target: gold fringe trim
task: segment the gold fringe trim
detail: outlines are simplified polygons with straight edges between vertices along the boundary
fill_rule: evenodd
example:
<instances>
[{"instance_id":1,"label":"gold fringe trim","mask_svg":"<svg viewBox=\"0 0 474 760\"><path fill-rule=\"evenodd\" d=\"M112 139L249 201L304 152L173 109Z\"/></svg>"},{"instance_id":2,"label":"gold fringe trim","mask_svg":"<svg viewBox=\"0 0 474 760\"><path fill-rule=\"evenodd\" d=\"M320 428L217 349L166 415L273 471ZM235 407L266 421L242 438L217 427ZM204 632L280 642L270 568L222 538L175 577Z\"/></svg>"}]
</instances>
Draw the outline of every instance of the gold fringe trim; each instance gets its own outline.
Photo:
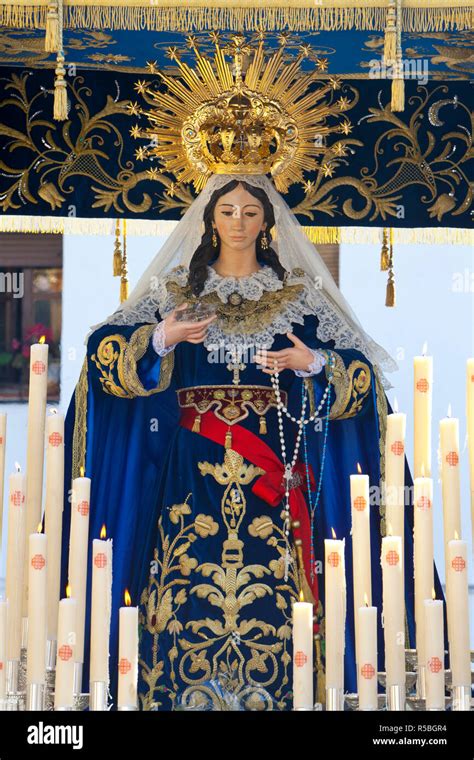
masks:
<instances>
[{"instance_id":1,"label":"gold fringe trim","mask_svg":"<svg viewBox=\"0 0 474 760\"><path fill-rule=\"evenodd\" d=\"M176 1L162 0L155 6L130 0L92 0L90 4L84 0L64 0L64 28L145 30L162 31L189 31L221 28L247 30L274 30L290 28L295 31L310 30L326 31L355 29L360 30L384 31L387 23L388 5L387 0L361 0L346 7L348 0L337 2L326 2L324 7L315 5L313 0L289 0L285 3L269 0L255 8L254 0L230 0L217 2L209 0L202 6L203 0L191 0L178 6ZM432 8L431 0L417 0L417 7L404 7L402 13L402 27L405 32L417 32L467 30L473 27L473 8L470 0L461 4L453 3ZM35 4L15 0L8 2L4 2L0 6L0 25L12 28L47 28L48 0L42 0ZM407 0L406 6L412 4Z\"/></svg>"},{"instance_id":2,"label":"gold fringe trim","mask_svg":"<svg viewBox=\"0 0 474 760\"><path fill-rule=\"evenodd\" d=\"M113 219L10 215L2 215L0 219L0 232L46 233L76 235L99 235L115 237L115 223ZM465 228L430 227L426 228L393 228L393 242L400 244L439 244L474 245L474 230ZM303 226L304 231L313 244L365 244L382 245L383 228L358 226L344 227L333 227ZM127 219L127 236L166 236L174 230L179 222L171 220L149 220Z\"/></svg>"}]
</instances>

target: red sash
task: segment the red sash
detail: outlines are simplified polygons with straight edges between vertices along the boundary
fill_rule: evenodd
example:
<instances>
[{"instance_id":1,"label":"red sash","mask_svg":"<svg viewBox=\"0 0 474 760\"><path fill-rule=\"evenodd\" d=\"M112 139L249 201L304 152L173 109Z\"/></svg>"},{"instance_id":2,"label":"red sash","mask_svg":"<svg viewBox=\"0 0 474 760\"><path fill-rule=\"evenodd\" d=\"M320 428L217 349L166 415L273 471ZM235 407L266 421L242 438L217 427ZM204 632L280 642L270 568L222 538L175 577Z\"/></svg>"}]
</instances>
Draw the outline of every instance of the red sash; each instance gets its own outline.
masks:
<instances>
[{"instance_id":1,"label":"red sash","mask_svg":"<svg viewBox=\"0 0 474 760\"><path fill-rule=\"evenodd\" d=\"M265 474L256 479L252 486L252 492L271 506L276 508L285 497L284 466L273 451L260 437L238 424L230 426L220 420L210 410L201 414L199 434L225 446L225 435L230 427L232 434L232 443L231 448L255 465L265 470ZM306 579L315 601L315 614L319 600L317 576L315 572L313 583L310 578L311 544L311 530L308 510L302 488L307 492L306 469L303 463L298 462L292 471L299 474L299 485L290 486L289 495L290 514L293 524L296 520L296 526L292 527L294 539L301 539L304 568ZM179 424L191 431L197 412L191 408L182 408ZM308 468L311 487L314 491L315 481L310 464ZM314 629L316 633L319 627L316 623Z\"/></svg>"}]
</instances>

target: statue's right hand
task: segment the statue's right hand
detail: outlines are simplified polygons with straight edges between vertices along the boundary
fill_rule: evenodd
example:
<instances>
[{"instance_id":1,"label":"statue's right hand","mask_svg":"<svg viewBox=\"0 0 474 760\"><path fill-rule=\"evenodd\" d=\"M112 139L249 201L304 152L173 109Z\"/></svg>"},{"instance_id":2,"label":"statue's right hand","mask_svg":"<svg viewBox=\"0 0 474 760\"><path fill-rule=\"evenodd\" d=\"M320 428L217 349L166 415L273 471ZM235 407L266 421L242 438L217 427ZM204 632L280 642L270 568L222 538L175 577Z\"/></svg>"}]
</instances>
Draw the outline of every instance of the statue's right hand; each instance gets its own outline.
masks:
<instances>
[{"instance_id":1,"label":"statue's right hand","mask_svg":"<svg viewBox=\"0 0 474 760\"><path fill-rule=\"evenodd\" d=\"M171 312L164 320L165 340L165 347L184 341L192 343L200 343L204 341L208 327L213 320L217 317L216 313L203 320L197 321L177 321L175 312L183 310L189 305L185 302Z\"/></svg>"}]
</instances>

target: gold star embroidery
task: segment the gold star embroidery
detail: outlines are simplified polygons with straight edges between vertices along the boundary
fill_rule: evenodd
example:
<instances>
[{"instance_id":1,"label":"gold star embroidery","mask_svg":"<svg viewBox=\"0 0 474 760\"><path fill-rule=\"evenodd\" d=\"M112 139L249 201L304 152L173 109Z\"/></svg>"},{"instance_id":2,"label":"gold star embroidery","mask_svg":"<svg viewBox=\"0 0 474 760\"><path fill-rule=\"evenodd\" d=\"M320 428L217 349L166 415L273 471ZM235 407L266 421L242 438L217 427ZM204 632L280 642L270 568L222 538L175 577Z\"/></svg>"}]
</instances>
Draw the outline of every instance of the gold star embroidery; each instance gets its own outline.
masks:
<instances>
[{"instance_id":1,"label":"gold star embroidery","mask_svg":"<svg viewBox=\"0 0 474 760\"><path fill-rule=\"evenodd\" d=\"M146 148L142 147L139 147L135 152L135 156L136 160L142 161L143 160L148 156Z\"/></svg>"},{"instance_id":2,"label":"gold star embroidery","mask_svg":"<svg viewBox=\"0 0 474 760\"><path fill-rule=\"evenodd\" d=\"M348 135L352 130L352 126L350 121L344 121L340 126L340 130L346 135Z\"/></svg>"},{"instance_id":3,"label":"gold star embroidery","mask_svg":"<svg viewBox=\"0 0 474 760\"><path fill-rule=\"evenodd\" d=\"M346 97L341 97L337 102L337 104L341 110L344 110L348 108L350 104L348 98Z\"/></svg>"},{"instance_id":4,"label":"gold star embroidery","mask_svg":"<svg viewBox=\"0 0 474 760\"><path fill-rule=\"evenodd\" d=\"M137 102L131 103L133 102L129 102L127 106L128 114L132 116L132 115L135 116L139 115L140 111L140 107L138 103Z\"/></svg>"},{"instance_id":5,"label":"gold star embroidery","mask_svg":"<svg viewBox=\"0 0 474 760\"><path fill-rule=\"evenodd\" d=\"M332 146L331 150L333 151L336 156L346 156L347 154L347 150L343 143L339 142L337 142Z\"/></svg>"},{"instance_id":6,"label":"gold star embroidery","mask_svg":"<svg viewBox=\"0 0 474 760\"><path fill-rule=\"evenodd\" d=\"M317 58L316 61L316 65L319 71L327 71L328 67L328 59L326 58Z\"/></svg>"},{"instance_id":7,"label":"gold star embroidery","mask_svg":"<svg viewBox=\"0 0 474 760\"><path fill-rule=\"evenodd\" d=\"M325 177L332 177L334 171L333 167L328 164L323 164L321 168Z\"/></svg>"},{"instance_id":8,"label":"gold star embroidery","mask_svg":"<svg viewBox=\"0 0 474 760\"><path fill-rule=\"evenodd\" d=\"M139 81L135 83L134 87L137 92L142 95L144 94L149 83L143 80L139 80Z\"/></svg>"},{"instance_id":9,"label":"gold star embroidery","mask_svg":"<svg viewBox=\"0 0 474 760\"><path fill-rule=\"evenodd\" d=\"M140 129L139 129L138 125L134 125L130 130L130 135L135 139L140 137L141 135Z\"/></svg>"}]
</instances>

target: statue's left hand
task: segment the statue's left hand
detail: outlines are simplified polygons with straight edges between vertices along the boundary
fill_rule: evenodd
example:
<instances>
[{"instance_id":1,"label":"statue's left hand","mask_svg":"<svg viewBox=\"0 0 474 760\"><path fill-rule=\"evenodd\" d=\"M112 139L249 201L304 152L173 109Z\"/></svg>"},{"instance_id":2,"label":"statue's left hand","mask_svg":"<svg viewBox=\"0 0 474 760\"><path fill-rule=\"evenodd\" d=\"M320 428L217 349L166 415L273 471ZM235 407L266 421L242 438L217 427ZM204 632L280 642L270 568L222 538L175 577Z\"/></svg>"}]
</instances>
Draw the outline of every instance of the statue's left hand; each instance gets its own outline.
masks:
<instances>
[{"instance_id":1,"label":"statue's left hand","mask_svg":"<svg viewBox=\"0 0 474 760\"><path fill-rule=\"evenodd\" d=\"M262 372L273 375L276 371L280 372L284 369L300 370L307 371L314 358L312 353L305 343L292 333L286 333L287 337L293 342L294 346L278 351L272 351L261 349L257 352L255 359L257 363L262 365Z\"/></svg>"}]
</instances>

